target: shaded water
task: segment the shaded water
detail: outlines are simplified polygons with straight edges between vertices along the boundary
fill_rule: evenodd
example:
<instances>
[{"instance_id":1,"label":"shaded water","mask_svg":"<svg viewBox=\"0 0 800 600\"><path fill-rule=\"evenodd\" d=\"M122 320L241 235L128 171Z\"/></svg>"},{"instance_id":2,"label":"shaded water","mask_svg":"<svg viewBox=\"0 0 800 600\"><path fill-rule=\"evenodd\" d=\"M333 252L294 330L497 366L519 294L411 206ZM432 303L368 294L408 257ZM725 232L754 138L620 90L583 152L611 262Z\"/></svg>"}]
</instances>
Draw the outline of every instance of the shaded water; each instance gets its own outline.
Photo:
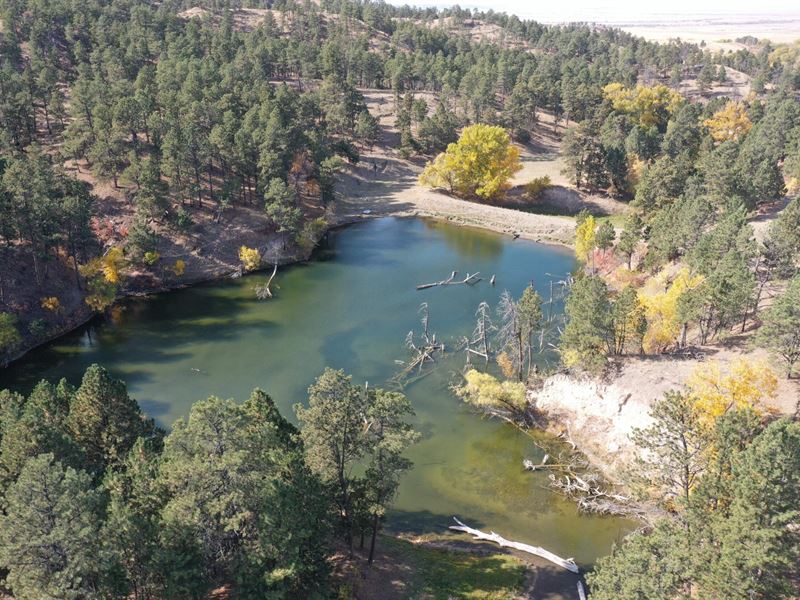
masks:
<instances>
[{"instance_id":1,"label":"shaded water","mask_svg":"<svg viewBox=\"0 0 800 600\"><path fill-rule=\"evenodd\" d=\"M407 358L403 343L408 330L417 329L419 302L429 302L431 330L449 344L472 331L477 303L486 299L494 309L504 288L517 296L531 280L546 299L549 276L562 277L575 266L570 251L430 221L386 218L367 222L330 233L328 244L311 263L284 269L275 280L280 285L274 300L256 301L252 286L264 279L264 274L224 281L125 302L113 317L80 330L34 352L0 374L0 388L27 389L37 380L65 377L76 383L89 363L99 362L125 381L145 411L166 426L187 413L193 401L212 395L245 399L255 386L269 392L285 415L293 419L292 404L305 401L307 388L326 365L347 370L356 381L382 387L398 368L395 361ZM628 530L630 523L619 519L580 515L574 506L546 489L546 475L522 470L523 458L541 459L540 452L528 437L505 424L477 417L447 390L463 364L464 356L451 355L434 373L405 389L416 410L416 424L424 439L409 453L416 466L403 480L388 527L416 531L439 531L455 514L472 526L489 528L506 537L542 546L586 565L609 551L611 544ZM497 285L453 286L416 291L415 285L444 279L453 270L497 275Z\"/></svg>"}]
</instances>

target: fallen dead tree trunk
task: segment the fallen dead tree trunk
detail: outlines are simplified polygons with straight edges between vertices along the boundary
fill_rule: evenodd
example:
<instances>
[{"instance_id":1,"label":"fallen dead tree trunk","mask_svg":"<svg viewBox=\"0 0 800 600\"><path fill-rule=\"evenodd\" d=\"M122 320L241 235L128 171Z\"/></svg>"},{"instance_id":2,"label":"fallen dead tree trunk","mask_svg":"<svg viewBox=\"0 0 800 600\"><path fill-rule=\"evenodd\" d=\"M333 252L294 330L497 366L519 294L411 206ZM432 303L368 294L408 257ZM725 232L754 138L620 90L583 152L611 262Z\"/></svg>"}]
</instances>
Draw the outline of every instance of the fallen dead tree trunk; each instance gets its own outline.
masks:
<instances>
[{"instance_id":1,"label":"fallen dead tree trunk","mask_svg":"<svg viewBox=\"0 0 800 600\"><path fill-rule=\"evenodd\" d=\"M579 600L586 600L586 594L583 585L581 581L577 581L577 588L579 596Z\"/></svg>"},{"instance_id":2,"label":"fallen dead tree trunk","mask_svg":"<svg viewBox=\"0 0 800 600\"><path fill-rule=\"evenodd\" d=\"M447 279L436 282L417 285L415 289L420 290L428 289L433 287L449 285L473 285L482 280L479 276L479 272L472 274L467 273L466 277L463 280L455 281L455 276L459 273L456 271L452 271L451 275Z\"/></svg>"},{"instance_id":3,"label":"fallen dead tree trunk","mask_svg":"<svg viewBox=\"0 0 800 600\"><path fill-rule=\"evenodd\" d=\"M500 536L494 532L486 533L476 529L467 526L454 516L454 519L458 525L449 527L449 529L455 530L467 533L471 535L476 539L490 541L496 543L502 547L507 547L538 556L547 560L572 572L578 574L580 570L572 558L565 559L560 557L545 549L518 542L510 541Z\"/></svg>"}]
</instances>

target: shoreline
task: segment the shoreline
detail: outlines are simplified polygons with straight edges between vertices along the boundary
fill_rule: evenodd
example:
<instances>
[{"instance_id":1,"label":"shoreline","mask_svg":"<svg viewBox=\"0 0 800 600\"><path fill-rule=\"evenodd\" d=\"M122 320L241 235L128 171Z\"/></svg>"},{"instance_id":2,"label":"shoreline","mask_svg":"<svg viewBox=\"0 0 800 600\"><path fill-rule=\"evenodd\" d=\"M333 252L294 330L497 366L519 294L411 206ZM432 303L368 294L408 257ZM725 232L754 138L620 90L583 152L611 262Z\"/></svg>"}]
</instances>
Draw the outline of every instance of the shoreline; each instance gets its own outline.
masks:
<instances>
[{"instance_id":1,"label":"shoreline","mask_svg":"<svg viewBox=\"0 0 800 600\"><path fill-rule=\"evenodd\" d=\"M341 211L339 199L337 202L335 215L320 237L322 239L332 231L368 220L383 218L415 218L439 221L462 227L470 227L492 232L502 235L517 235L517 237L538 243L567 248L573 245L564 238L549 238L532 234L530 230L524 229L515 231L510 225L511 218L516 214L547 217L547 215L536 215L503 207L489 206L484 207L508 213L506 225L496 222L483 223L479 221L469 221L455 211L448 213L419 210L394 210L390 204L388 210L361 212L356 212L352 210ZM202 284L223 280L236 274L237 268L219 269L200 274L187 281L162 282L158 285L137 287L134 285L122 291L111 306L113 306L127 298L148 296L161 293L166 293ZM32 351L52 343L86 325L102 314L92 312L87 306L82 305L70 315L77 316L76 320L68 319L64 325L45 338L23 347L0 363L0 368L8 368ZM294 249L290 249L275 258L280 266L294 265L310 260L320 240L308 252L299 253ZM459 203L476 204L468 201L460 200L435 192L430 192ZM268 271L270 267L265 267L252 272ZM570 223L569 218L561 219ZM351 209L353 205L346 205ZM550 217L556 219L561 217Z\"/></svg>"}]
</instances>

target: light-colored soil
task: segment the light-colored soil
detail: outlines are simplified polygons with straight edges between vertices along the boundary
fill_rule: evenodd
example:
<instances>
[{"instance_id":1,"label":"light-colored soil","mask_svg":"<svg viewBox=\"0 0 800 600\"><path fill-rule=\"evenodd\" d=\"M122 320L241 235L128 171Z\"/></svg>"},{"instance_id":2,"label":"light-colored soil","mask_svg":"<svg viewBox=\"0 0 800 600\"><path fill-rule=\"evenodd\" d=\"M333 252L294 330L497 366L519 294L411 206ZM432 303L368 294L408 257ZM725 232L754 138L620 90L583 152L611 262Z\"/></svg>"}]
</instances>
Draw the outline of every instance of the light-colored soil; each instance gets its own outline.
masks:
<instances>
[{"instance_id":1,"label":"light-colored soil","mask_svg":"<svg viewBox=\"0 0 800 600\"><path fill-rule=\"evenodd\" d=\"M700 348L683 355L628 356L620 360L606 381L559 374L547 379L541 389L530 392L539 409L549 416L551 430L556 433L563 433L579 447L596 467L613 481L624 479L624 470L638 451L629 437L634 428L646 428L651 422L648 412L653 402L671 390L682 390L695 372L701 372L716 362L722 372L728 372L732 364L741 361L771 365L778 376L778 384L775 396L766 400L761 408L766 412L776 415L800 416L800 379L786 379L781 367L765 350L752 347L752 329L746 333L733 336L722 342Z\"/></svg>"},{"instance_id":2,"label":"light-colored soil","mask_svg":"<svg viewBox=\"0 0 800 600\"><path fill-rule=\"evenodd\" d=\"M365 90L364 94L371 113L378 118L381 129L380 139L374 148L362 150L359 165L349 167L337 186L336 220L339 224L377 216L417 216L437 218L461 225L480 227L540 242L572 245L575 223L568 215L574 215L583 208L600 215L621 213L628 209L625 203L597 195L588 195L574 189L562 174L563 164L558 154L561 128L555 126L551 117L545 113L539 113L540 122L531 144L521 149L523 168L511 183L518 187L538 176L549 175L555 186L546 192L537 207L548 214L535 214L536 207L520 210L456 198L445 193L420 186L417 181L426 161L422 158L403 159L395 149L399 144L399 137L394 125L395 118L393 93L379 90ZM436 100L432 94L419 94L433 109ZM520 194L510 193L512 200Z\"/></svg>"}]
</instances>

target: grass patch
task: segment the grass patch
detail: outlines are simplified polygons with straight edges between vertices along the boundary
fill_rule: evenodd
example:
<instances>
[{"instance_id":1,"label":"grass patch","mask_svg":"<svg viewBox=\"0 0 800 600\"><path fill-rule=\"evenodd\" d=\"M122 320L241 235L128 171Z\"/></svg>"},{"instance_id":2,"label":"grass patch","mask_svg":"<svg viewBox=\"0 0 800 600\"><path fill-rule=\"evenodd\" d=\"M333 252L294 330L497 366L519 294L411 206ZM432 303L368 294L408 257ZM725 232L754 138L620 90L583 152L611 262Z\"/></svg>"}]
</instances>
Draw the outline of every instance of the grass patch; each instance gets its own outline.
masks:
<instances>
[{"instance_id":1,"label":"grass patch","mask_svg":"<svg viewBox=\"0 0 800 600\"><path fill-rule=\"evenodd\" d=\"M466 599L497 600L511 598L523 589L526 569L525 565L513 556L501 554L481 556L464 552L428 548L402 539L385 536L381 540L384 550L412 567L413 575L411 597L436 599L461 598Z\"/></svg>"},{"instance_id":2,"label":"grass patch","mask_svg":"<svg viewBox=\"0 0 800 600\"><path fill-rule=\"evenodd\" d=\"M616 228L624 228L624 226L627 216L626 214L614 214L605 216L595 217L595 220L598 225L605 221L610 221L612 225Z\"/></svg>"}]
</instances>

